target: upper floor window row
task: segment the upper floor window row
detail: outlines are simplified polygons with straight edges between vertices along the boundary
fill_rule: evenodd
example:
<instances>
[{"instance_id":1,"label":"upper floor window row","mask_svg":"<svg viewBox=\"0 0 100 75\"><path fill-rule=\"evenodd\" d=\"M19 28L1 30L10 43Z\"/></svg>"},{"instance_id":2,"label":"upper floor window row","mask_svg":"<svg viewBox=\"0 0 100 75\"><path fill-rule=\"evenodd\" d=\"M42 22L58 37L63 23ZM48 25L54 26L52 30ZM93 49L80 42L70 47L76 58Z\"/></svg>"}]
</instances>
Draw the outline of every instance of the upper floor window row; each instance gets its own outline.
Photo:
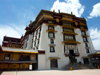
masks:
<instances>
[{"instance_id":1,"label":"upper floor window row","mask_svg":"<svg viewBox=\"0 0 100 75\"><path fill-rule=\"evenodd\" d=\"M68 34L64 35L64 40L74 40L74 38L75 40L74 35L66 35Z\"/></svg>"},{"instance_id":2,"label":"upper floor window row","mask_svg":"<svg viewBox=\"0 0 100 75\"><path fill-rule=\"evenodd\" d=\"M75 31L73 29L65 28L63 28L63 31Z\"/></svg>"},{"instance_id":3,"label":"upper floor window row","mask_svg":"<svg viewBox=\"0 0 100 75\"><path fill-rule=\"evenodd\" d=\"M48 23L53 23L53 21L49 20Z\"/></svg>"},{"instance_id":4,"label":"upper floor window row","mask_svg":"<svg viewBox=\"0 0 100 75\"><path fill-rule=\"evenodd\" d=\"M64 25L72 26L72 23L63 22L63 26Z\"/></svg>"}]
</instances>

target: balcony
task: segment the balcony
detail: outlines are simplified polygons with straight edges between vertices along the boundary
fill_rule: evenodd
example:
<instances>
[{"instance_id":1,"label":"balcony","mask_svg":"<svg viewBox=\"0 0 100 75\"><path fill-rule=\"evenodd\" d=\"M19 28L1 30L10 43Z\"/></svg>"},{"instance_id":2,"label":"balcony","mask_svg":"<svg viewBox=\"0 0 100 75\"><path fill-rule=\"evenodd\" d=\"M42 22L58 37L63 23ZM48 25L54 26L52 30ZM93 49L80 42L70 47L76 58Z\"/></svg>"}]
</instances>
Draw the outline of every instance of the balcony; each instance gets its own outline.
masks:
<instances>
[{"instance_id":1,"label":"balcony","mask_svg":"<svg viewBox=\"0 0 100 75\"><path fill-rule=\"evenodd\" d=\"M65 39L62 43L74 44L80 44L82 43L75 41L77 40Z\"/></svg>"},{"instance_id":2,"label":"balcony","mask_svg":"<svg viewBox=\"0 0 100 75\"><path fill-rule=\"evenodd\" d=\"M77 35L79 34L72 32L74 31L64 31L61 33L66 34Z\"/></svg>"},{"instance_id":3,"label":"balcony","mask_svg":"<svg viewBox=\"0 0 100 75\"><path fill-rule=\"evenodd\" d=\"M80 54L78 53L74 53L75 55L75 57L79 57ZM68 53L63 54L66 56L64 57L69 57L70 54Z\"/></svg>"},{"instance_id":4,"label":"balcony","mask_svg":"<svg viewBox=\"0 0 100 75\"><path fill-rule=\"evenodd\" d=\"M45 31L52 32L58 32L53 29L50 29Z\"/></svg>"}]
</instances>

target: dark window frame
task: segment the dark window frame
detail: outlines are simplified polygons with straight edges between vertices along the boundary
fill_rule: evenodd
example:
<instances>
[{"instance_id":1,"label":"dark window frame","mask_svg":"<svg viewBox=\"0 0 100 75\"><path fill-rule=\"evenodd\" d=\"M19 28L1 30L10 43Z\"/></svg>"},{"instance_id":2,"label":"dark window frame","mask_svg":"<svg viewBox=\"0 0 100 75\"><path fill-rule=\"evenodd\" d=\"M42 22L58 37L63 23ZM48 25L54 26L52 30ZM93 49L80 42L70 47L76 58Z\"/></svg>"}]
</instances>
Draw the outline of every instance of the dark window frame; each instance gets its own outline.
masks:
<instances>
[{"instance_id":1,"label":"dark window frame","mask_svg":"<svg viewBox=\"0 0 100 75\"><path fill-rule=\"evenodd\" d=\"M50 39L50 44L54 44L54 39Z\"/></svg>"},{"instance_id":2,"label":"dark window frame","mask_svg":"<svg viewBox=\"0 0 100 75\"><path fill-rule=\"evenodd\" d=\"M46 22L50 24L53 24L55 22L53 20L49 20ZM49 21L50 21L52 22L50 23Z\"/></svg>"},{"instance_id":3,"label":"dark window frame","mask_svg":"<svg viewBox=\"0 0 100 75\"><path fill-rule=\"evenodd\" d=\"M5 54L4 59L5 60L10 60L10 54ZM5 59L5 57L9 57L9 59Z\"/></svg>"},{"instance_id":4,"label":"dark window frame","mask_svg":"<svg viewBox=\"0 0 100 75\"><path fill-rule=\"evenodd\" d=\"M38 39L38 43L39 45L39 41Z\"/></svg>"},{"instance_id":5,"label":"dark window frame","mask_svg":"<svg viewBox=\"0 0 100 75\"><path fill-rule=\"evenodd\" d=\"M84 37L83 38L83 42L87 42L88 42L88 41L87 37ZM86 41L84 39L85 38L86 38Z\"/></svg>"},{"instance_id":6,"label":"dark window frame","mask_svg":"<svg viewBox=\"0 0 100 75\"><path fill-rule=\"evenodd\" d=\"M9 47L12 47L12 44L10 42Z\"/></svg>"},{"instance_id":7,"label":"dark window frame","mask_svg":"<svg viewBox=\"0 0 100 75\"><path fill-rule=\"evenodd\" d=\"M48 32L48 37L51 38L55 38L55 33L53 32ZM49 34L52 33L53 35L53 37L50 37Z\"/></svg>"},{"instance_id":8,"label":"dark window frame","mask_svg":"<svg viewBox=\"0 0 100 75\"><path fill-rule=\"evenodd\" d=\"M89 53L90 53L89 49L86 49L86 52Z\"/></svg>"},{"instance_id":9,"label":"dark window frame","mask_svg":"<svg viewBox=\"0 0 100 75\"><path fill-rule=\"evenodd\" d=\"M88 47L88 45L89 44L85 43L85 46Z\"/></svg>"},{"instance_id":10,"label":"dark window frame","mask_svg":"<svg viewBox=\"0 0 100 75\"><path fill-rule=\"evenodd\" d=\"M67 28L65 27L64 26L63 31L73 32L75 31L71 28ZM66 29L68 30L65 30ZM69 31L70 30L72 31Z\"/></svg>"},{"instance_id":11,"label":"dark window frame","mask_svg":"<svg viewBox=\"0 0 100 75\"><path fill-rule=\"evenodd\" d=\"M64 37L67 36L68 36L68 39L66 40L75 40L75 36L74 35L64 34L63 37L64 42L66 38ZM74 39L69 39L69 36L73 38Z\"/></svg>"},{"instance_id":12,"label":"dark window frame","mask_svg":"<svg viewBox=\"0 0 100 75\"><path fill-rule=\"evenodd\" d=\"M84 31L82 31L81 32L82 36L83 34L82 32L84 32L84 36L85 34L86 36L86 32Z\"/></svg>"},{"instance_id":13,"label":"dark window frame","mask_svg":"<svg viewBox=\"0 0 100 75\"><path fill-rule=\"evenodd\" d=\"M54 46L50 46L50 52L55 52L55 50ZM53 48L53 51L51 51L51 48Z\"/></svg>"},{"instance_id":14,"label":"dark window frame","mask_svg":"<svg viewBox=\"0 0 100 75\"><path fill-rule=\"evenodd\" d=\"M18 48L18 44L16 44L16 48Z\"/></svg>"},{"instance_id":15,"label":"dark window frame","mask_svg":"<svg viewBox=\"0 0 100 75\"><path fill-rule=\"evenodd\" d=\"M49 26L48 25L48 30L51 30L50 27L52 27L52 31L53 29L54 31L54 26Z\"/></svg>"}]
</instances>

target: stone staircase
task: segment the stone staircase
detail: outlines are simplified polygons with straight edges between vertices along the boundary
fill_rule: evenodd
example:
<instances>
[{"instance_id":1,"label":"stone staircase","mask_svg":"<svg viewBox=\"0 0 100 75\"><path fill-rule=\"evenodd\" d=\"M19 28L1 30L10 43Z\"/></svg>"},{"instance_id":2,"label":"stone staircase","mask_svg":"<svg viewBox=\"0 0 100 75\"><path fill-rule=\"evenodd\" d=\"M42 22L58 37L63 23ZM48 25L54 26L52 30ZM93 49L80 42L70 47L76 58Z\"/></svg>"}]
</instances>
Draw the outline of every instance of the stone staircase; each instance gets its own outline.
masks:
<instances>
[{"instance_id":1,"label":"stone staircase","mask_svg":"<svg viewBox=\"0 0 100 75\"><path fill-rule=\"evenodd\" d=\"M81 64L77 63L72 63L74 64L69 63L68 65L64 66L63 70L70 70L70 67L72 67L72 70L76 70L83 69L96 69L94 66L90 65Z\"/></svg>"}]
</instances>

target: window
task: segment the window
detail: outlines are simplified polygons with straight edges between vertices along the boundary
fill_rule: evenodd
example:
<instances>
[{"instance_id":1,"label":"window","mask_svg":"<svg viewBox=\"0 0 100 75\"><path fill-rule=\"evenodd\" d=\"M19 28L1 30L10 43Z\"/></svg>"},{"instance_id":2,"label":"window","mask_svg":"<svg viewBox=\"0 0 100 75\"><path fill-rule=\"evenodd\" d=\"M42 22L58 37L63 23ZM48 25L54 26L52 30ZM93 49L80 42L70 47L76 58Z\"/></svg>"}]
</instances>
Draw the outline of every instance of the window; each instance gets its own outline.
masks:
<instances>
[{"instance_id":1,"label":"window","mask_svg":"<svg viewBox=\"0 0 100 75\"><path fill-rule=\"evenodd\" d=\"M67 23L68 27L69 26L73 25L71 23Z\"/></svg>"},{"instance_id":2,"label":"window","mask_svg":"<svg viewBox=\"0 0 100 75\"><path fill-rule=\"evenodd\" d=\"M89 42L87 40L87 37L83 37L83 41L85 42Z\"/></svg>"},{"instance_id":3,"label":"window","mask_svg":"<svg viewBox=\"0 0 100 75\"><path fill-rule=\"evenodd\" d=\"M51 44L54 44L54 40L52 39L50 39Z\"/></svg>"},{"instance_id":4,"label":"window","mask_svg":"<svg viewBox=\"0 0 100 75\"><path fill-rule=\"evenodd\" d=\"M38 46L37 49L38 51Z\"/></svg>"},{"instance_id":5,"label":"window","mask_svg":"<svg viewBox=\"0 0 100 75\"><path fill-rule=\"evenodd\" d=\"M36 42L37 37L36 35L35 40Z\"/></svg>"},{"instance_id":6,"label":"window","mask_svg":"<svg viewBox=\"0 0 100 75\"><path fill-rule=\"evenodd\" d=\"M82 35L86 35L85 31L82 31Z\"/></svg>"},{"instance_id":7,"label":"window","mask_svg":"<svg viewBox=\"0 0 100 75\"><path fill-rule=\"evenodd\" d=\"M36 43L36 41L34 44L35 47Z\"/></svg>"},{"instance_id":8,"label":"window","mask_svg":"<svg viewBox=\"0 0 100 75\"><path fill-rule=\"evenodd\" d=\"M63 25L66 25L68 23L63 22Z\"/></svg>"},{"instance_id":9,"label":"window","mask_svg":"<svg viewBox=\"0 0 100 75\"><path fill-rule=\"evenodd\" d=\"M53 26L49 26L48 29L48 30L53 29L55 28Z\"/></svg>"},{"instance_id":10,"label":"window","mask_svg":"<svg viewBox=\"0 0 100 75\"><path fill-rule=\"evenodd\" d=\"M72 35L64 35L64 39L67 40L74 40L74 36Z\"/></svg>"},{"instance_id":11,"label":"window","mask_svg":"<svg viewBox=\"0 0 100 75\"><path fill-rule=\"evenodd\" d=\"M33 47L33 43L31 46L31 50Z\"/></svg>"},{"instance_id":12,"label":"window","mask_svg":"<svg viewBox=\"0 0 100 75\"><path fill-rule=\"evenodd\" d=\"M25 46L25 50L27 47L27 43Z\"/></svg>"},{"instance_id":13,"label":"window","mask_svg":"<svg viewBox=\"0 0 100 75\"><path fill-rule=\"evenodd\" d=\"M40 37L40 33L38 37L39 39Z\"/></svg>"},{"instance_id":14,"label":"window","mask_svg":"<svg viewBox=\"0 0 100 75\"><path fill-rule=\"evenodd\" d=\"M55 36L53 32L49 32L49 37L51 38L55 38Z\"/></svg>"},{"instance_id":15,"label":"window","mask_svg":"<svg viewBox=\"0 0 100 75\"><path fill-rule=\"evenodd\" d=\"M65 35L65 39L69 39L68 35Z\"/></svg>"},{"instance_id":16,"label":"window","mask_svg":"<svg viewBox=\"0 0 100 75\"><path fill-rule=\"evenodd\" d=\"M39 41L38 39L38 43L39 45Z\"/></svg>"},{"instance_id":17,"label":"window","mask_svg":"<svg viewBox=\"0 0 100 75\"><path fill-rule=\"evenodd\" d=\"M72 24L67 22L63 22L63 26L64 25L72 26Z\"/></svg>"},{"instance_id":18,"label":"window","mask_svg":"<svg viewBox=\"0 0 100 75\"><path fill-rule=\"evenodd\" d=\"M85 27L81 26L82 29Z\"/></svg>"},{"instance_id":19,"label":"window","mask_svg":"<svg viewBox=\"0 0 100 75\"><path fill-rule=\"evenodd\" d=\"M48 21L48 23L54 23L52 21Z\"/></svg>"},{"instance_id":20,"label":"window","mask_svg":"<svg viewBox=\"0 0 100 75\"><path fill-rule=\"evenodd\" d=\"M13 67L16 67L16 65L13 65Z\"/></svg>"},{"instance_id":21,"label":"window","mask_svg":"<svg viewBox=\"0 0 100 75\"><path fill-rule=\"evenodd\" d=\"M34 39L34 35L33 33L33 37Z\"/></svg>"},{"instance_id":22,"label":"window","mask_svg":"<svg viewBox=\"0 0 100 75\"><path fill-rule=\"evenodd\" d=\"M18 47L18 45L15 46Z\"/></svg>"},{"instance_id":23,"label":"window","mask_svg":"<svg viewBox=\"0 0 100 75\"><path fill-rule=\"evenodd\" d=\"M41 31L41 27L40 30L38 31Z\"/></svg>"},{"instance_id":24,"label":"window","mask_svg":"<svg viewBox=\"0 0 100 75\"><path fill-rule=\"evenodd\" d=\"M85 46L88 47L88 44L86 42Z\"/></svg>"},{"instance_id":25,"label":"window","mask_svg":"<svg viewBox=\"0 0 100 75\"><path fill-rule=\"evenodd\" d=\"M55 52L55 50L53 46L50 46L50 52Z\"/></svg>"},{"instance_id":26,"label":"window","mask_svg":"<svg viewBox=\"0 0 100 75\"><path fill-rule=\"evenodd\" d=\"M30 55L20 55L19 61L30 61Z\"/></svg>"},{"instance_id":27,"label":"window","mask_svg":"<svg viewBox=\"0 0 100 75\"><path fill-rule=\"evenodd\" d=\"M37 36L38 31L37 29L36 34Z\"/></svg>"},{"instance_id":28,"label":"window","mask_svg":"<svg viewBox=\"0 0 100 75\"><path fill-rule=\"evenodd\" d=\"M73 29L65 28L63 28L63 31L73 31Z\"/></svg>"},{"instance_id":29,"label":"window","mask_svg":"<svg viewBox=\"0 0 100 75\"><path fill-rule=\"evenodd\" d=\"M63 31L68 31L68 29L67 28L63 28Z\"/></svg>"},{"instance_id":30,"label":"window","mask_svg":"<svg viewBox=\"0 0 100 75\"><path fill-rule=\"evenodd\" d=\"M33 40L32 38L32 42L33 44Z\"/></svg>"},{"instance_id":31,"label":"window","mask_svg":"<svg viewBox=\"0 0 100 75\"><path fill-rule=\"evenodd\" d=\"M88 48L87 50L86 48L86 52L89 53L90 53Z\"/></svg>"},{"instance_id":32,"label":"window","mask_svg":"<svg viewBox=\"0 0 100 75\"><path fill-rule=\"evenodd\" d=\"M12 47L12 44L9 44L9 47Z\"/></svg>"},{"instance_id":33,"label":"window","mask_svg":"<svg viewBox=\"0 0 100 75\"><path fill-rule=\"evenodd\" d=\"M3 59L7 60L10 60L10 54L5 54L5 58Z\"/></svg>"},{"instance_id":34,"label":"window","mask_svg":"<svg viewBox=\"0 0 100 75\"><path fill-rule=\"evenodd\" d=\"M27 37L26 41L28 41L29 37Z\"/></svg>"}]
</instances>

